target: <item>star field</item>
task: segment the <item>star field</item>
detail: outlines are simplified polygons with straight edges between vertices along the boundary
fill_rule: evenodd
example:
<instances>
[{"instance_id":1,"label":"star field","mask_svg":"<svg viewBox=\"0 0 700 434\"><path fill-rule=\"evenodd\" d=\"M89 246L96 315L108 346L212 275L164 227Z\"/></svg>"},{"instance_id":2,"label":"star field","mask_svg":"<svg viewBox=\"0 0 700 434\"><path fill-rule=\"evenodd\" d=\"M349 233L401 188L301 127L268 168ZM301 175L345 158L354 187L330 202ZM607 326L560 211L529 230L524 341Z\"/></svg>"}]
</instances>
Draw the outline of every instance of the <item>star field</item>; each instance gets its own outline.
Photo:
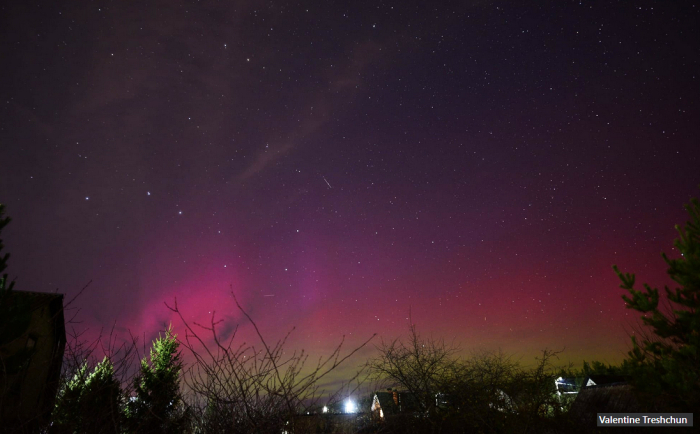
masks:
<instances>
[{"instance_id":1,"label":"star field","mask_svg":"<svg viewBox=\"0 0 700 434\"><path fill-rule=\"evenodd\" d=\"M85 325L93 330L111 326L153 336L174 317L163 304L176 298L188 318L205 324L214 310L225 322L226 333L241 319L229 294L232 289L266 334L278 337L295 325L294 346L325 352L346 335L351 345L377 333L388 339L405 332L409 311L422 332L457 342L464 349L498 349L528 357L544 348L565 349L564 360L621 360L629 345L627 333L637 316L625 309L613 264L656 286L668 283L660 251L672 254L673 226L687 220L682 204L700 193L699 8L694 2L543 1L531 6L509 1L299 3L275 2L152 2L148 5L108 1L88 4L11 2L0 7L0 39L0 200L13 220L2 235L11 258L8 269L20 290L64 292L69 299L89 281L93 282L79 300Z\"/></svg>"}]
</instances>

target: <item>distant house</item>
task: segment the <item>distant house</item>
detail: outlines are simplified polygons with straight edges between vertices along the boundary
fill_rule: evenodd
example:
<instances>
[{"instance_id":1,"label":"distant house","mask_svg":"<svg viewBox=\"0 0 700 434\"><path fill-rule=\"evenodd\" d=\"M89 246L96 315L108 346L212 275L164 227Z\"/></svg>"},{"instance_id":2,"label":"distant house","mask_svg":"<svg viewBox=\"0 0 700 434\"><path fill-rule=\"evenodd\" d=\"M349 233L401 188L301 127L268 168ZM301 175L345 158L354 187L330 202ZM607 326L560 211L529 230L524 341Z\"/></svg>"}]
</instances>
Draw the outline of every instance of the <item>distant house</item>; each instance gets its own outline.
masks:
<instances>
[{"instance_id":1,"label":"distant house","mask_svg":"<svg viewBox=\"0 0 700 434\"><path fill-rule=\"evenodd\" d=\"M413 412L418 411L419 407L416 398L408 392L389 389L386 391L375 392L372 401L370 411L374 419L382 421L387 417L404 412Z\"/></svg>"},{"instance_id":2,"label":"distant house","mask_svg":"<svg viewBox=\"0 0 700 434\"><path fill-rule=\"evenodd\" d=\"M570 377L567 378L563 377L559 377L555 379L555 384L556 394L562 409L564 405L569 405L575 400L580 390L581 385L580 378Z\"/></svg>"},{"instance_id":3,"label":"distant house","mask_svg":"<svg viewBox=\"0 0 700 434\"><path fill-rule=\"evenodd\" d=\"M62 294L16 291L12 290L0 293L0 365L0 426L16 426L21 423L26 429L30 423L38 423L49 415L53 407L59 379L66 340Z\"/></svg>"},{"instance_id":4,"label":"distant house","mask_svg":"<svg viewBox=\"0 0 700 434\"><path fill-rule=\"evenodd\" d=\"M377 392L374 394L371 406L370 411L374 419L384 420L387 415L398 413L398 392L384 391L382 392ZM396 393L396 400L394 399Z\"/></svg>"},{"instance_id":5,"label":"distant house","mask_svg":"<svg viewBox=\"0 0 700 434\"><path fill-rule=\"evenodd\" d=\"M562 377L558 377L555 381L555 386L558 396L567 395L574 395L578 393L580 388L576 378L571 377L567 378Z\"/></svg>"}]
</instances>

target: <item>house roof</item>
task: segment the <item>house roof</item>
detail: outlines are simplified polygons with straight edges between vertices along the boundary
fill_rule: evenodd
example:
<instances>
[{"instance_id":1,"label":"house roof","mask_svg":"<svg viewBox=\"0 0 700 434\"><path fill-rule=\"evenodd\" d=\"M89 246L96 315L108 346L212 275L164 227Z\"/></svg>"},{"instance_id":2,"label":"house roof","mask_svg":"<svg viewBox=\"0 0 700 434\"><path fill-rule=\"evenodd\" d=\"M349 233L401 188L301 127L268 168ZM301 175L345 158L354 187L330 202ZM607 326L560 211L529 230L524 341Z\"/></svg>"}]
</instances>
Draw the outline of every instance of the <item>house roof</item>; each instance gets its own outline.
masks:
<instances>
[{"instance_id":1,"label":"house roof","mask_svg":"<svg viewBox=\"0 0 700 434\"><path fill-rule=\"evenodd\" d=\"M588 423L595 418L597 413L619 413L640 412L640 406L633 392L631 385L618 383L605 386L593 387L585 387L581 389L572 405L569 413L574 420L580 420Z\"/></svg>"},{"instance_id":2,"label":"house roof","mask_svg":"<svg viewBox=\"0 0 700 434\"><path fill-rule=\"evenodd\" d=\"M607 387L615 385L622 385L627 384L628 380L627 376L615 375L590 375L585 378L581 388L602 387Z\"/></svg>"}]
</instances>

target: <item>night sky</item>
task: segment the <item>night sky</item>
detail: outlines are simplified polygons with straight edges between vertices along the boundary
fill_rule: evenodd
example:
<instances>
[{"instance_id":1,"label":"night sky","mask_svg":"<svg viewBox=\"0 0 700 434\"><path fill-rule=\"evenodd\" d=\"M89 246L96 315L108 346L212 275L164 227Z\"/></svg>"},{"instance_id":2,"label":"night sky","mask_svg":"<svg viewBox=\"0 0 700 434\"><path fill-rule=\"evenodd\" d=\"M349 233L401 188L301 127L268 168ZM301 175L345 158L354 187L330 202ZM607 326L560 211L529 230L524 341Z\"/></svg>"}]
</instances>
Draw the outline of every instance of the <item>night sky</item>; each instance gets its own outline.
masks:
<instances>
[{"instance_id":1,"label":"night sky","mask_svg":"<svg viewBox=\"0 0 700 434\"><path fill-rule=\"evenodd\" d=\"M464 352L499 349L526 359L542 349L565 349L562 361L621 360L629 346L628 330L638 315L625 309L613 263L655 285L668 283L661 251L673 254L674 225L688 220L682 205L700 194L700 6L690 1L586 1L346 2L209 1L195 2L12 2L0 6L0 199L13 221L2 233L16 290L59 291L71 298L89 281L93 281L77 302L83 326L97 334L102 326L151 338L170 321L182 333L182 325L163 304L176 298L187 319L206 323L215 310L226 335L241 318L230 296L231 289L271 341L297 326L291 346L324 355L345 335L351 346L377 333L387 340L406 332L409 310L421 333L458 343Z\"/></svg>"}]
</instances>

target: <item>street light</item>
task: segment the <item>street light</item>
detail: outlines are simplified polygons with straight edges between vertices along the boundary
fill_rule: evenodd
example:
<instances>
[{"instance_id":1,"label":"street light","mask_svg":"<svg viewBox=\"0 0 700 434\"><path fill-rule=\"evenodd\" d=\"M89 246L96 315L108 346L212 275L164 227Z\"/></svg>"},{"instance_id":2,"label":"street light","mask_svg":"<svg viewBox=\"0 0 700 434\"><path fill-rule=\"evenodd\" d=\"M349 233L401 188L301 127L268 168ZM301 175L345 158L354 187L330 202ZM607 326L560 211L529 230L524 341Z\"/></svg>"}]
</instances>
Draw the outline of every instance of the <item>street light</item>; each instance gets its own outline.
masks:
<instances>
[{"instance_id":1,"label":"street light","mask_svg":"<svg viewBox=\"0 0 700 434\"><path fill-rule=\"evenodd\" d=\"M356 411L356 406L354 402L350 399L348 399L345 403L345 413L355 413Z\"/></svg>"}]
</instances>

